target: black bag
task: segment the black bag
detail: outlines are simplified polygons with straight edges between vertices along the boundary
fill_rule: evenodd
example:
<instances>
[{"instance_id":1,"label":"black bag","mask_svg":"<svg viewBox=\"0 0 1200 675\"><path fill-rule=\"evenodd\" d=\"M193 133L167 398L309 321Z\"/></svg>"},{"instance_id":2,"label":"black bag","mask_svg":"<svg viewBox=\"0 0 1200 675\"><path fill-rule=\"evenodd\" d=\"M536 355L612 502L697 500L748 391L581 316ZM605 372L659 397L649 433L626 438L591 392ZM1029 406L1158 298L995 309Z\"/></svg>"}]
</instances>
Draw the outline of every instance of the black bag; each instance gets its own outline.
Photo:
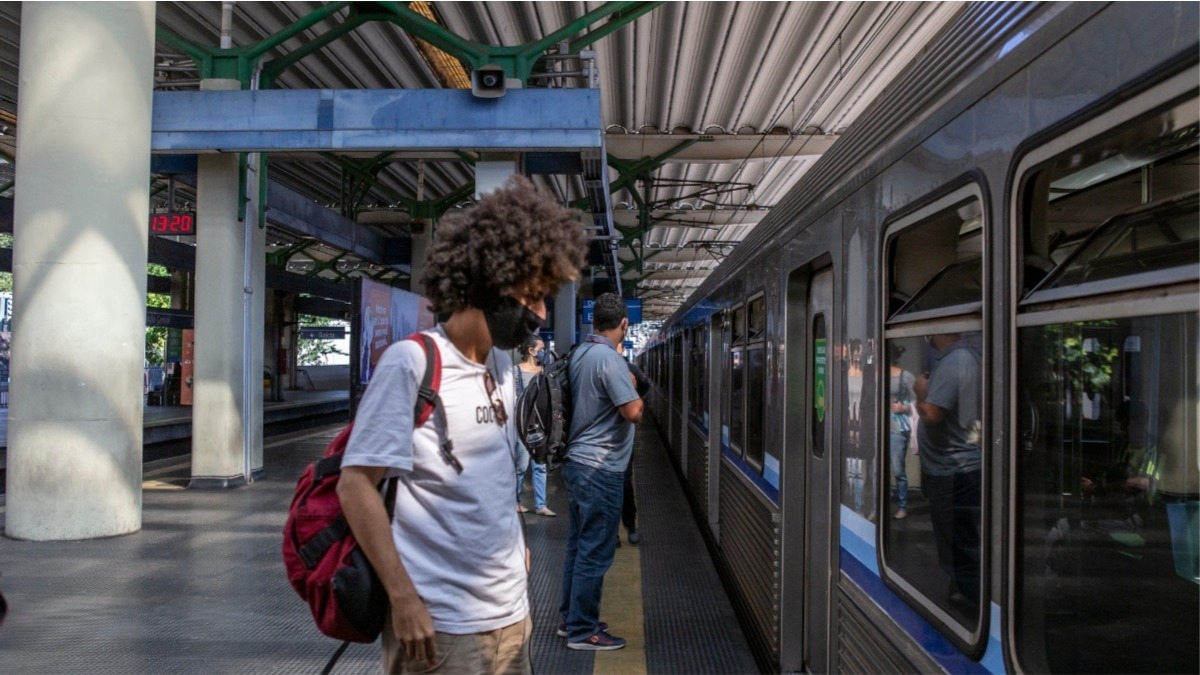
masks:
<instances>
[{"instance_id":1,"label":"black bag","mask_svg":"<svg viewBox=\"0 0 1200 675\"><path fill-rule=\"evenodd\" d=\"M516 427L519 438L524 444L535 462L546 465L549 470L557 468L565 459L573 407L571 387L569 379L569 369L577 344L563 357L555 361L532 378L519 397L517 404Z\"/></svg>"}]
</instances>

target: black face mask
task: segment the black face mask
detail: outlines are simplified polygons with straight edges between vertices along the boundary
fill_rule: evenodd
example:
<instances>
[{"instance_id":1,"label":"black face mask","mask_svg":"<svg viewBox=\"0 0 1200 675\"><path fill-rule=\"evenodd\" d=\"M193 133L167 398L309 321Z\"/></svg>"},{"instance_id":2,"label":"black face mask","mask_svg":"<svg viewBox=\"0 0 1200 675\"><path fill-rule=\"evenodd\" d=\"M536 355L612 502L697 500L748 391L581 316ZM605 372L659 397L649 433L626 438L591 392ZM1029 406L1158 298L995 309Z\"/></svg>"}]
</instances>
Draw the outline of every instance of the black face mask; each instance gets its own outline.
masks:
<instances>
[{"instance_id":1,"label":"black face mask","mask_svg":"<svg viewBox=\"0 0 1200 675\"><path fill-rule=\"evenodd\" d=\"M523 341L541 327L542 319L518 301L508 297L503 297L491 308L484 310L485 319L491 335L494 346L504 350L517 348Z\"/></svg>"}]
</instances>

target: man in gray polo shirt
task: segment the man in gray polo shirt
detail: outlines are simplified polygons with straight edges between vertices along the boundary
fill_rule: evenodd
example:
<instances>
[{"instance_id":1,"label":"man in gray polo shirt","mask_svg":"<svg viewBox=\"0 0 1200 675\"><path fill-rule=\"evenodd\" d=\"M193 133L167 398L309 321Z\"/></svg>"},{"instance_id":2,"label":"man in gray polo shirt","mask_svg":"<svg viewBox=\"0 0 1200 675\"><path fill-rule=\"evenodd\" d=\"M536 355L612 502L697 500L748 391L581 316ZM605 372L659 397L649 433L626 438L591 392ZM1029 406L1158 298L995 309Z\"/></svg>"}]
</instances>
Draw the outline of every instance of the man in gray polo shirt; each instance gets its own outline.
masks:
<instances>
[{"instance_id":1,"label":"man in gray polo shirt","mask_svg":"<svg viewBox=\"0 0 1200 675\"><path fill-rule=\"evenodd\" d=\"M643 404L636 387L637 381L620 352L629 326L624 301L614 294L604 294L596 299L592 335L574 351L569 369L573 406L567 455L562 471L568 489L569 533L563 571L560 636L567 637L570 649L597 651L621 649L626 641L607 632L607 625L598 620L604 576L613 562L622 506L624 473L632 454L635 424L641 421Z\"/></svg>"},{"instance_id":2,"label":"man in gray polo shirt","mask_svg":"<svg viewBox=\"0 0 1200 675\"><path fill-rule=\"evenodd\" d=\"M938 360L931 373L917 379L913 385L919 417L918 436L922 478L921 490L929 501L931 517L940 566L952 580L949 596L977 606L980 600L980 533L982 450L981 442L982 412L982 366L979 351L972 341L978 335L936 334L929 337L928 342L938 353Z\"/></svg>"}]
</instances>

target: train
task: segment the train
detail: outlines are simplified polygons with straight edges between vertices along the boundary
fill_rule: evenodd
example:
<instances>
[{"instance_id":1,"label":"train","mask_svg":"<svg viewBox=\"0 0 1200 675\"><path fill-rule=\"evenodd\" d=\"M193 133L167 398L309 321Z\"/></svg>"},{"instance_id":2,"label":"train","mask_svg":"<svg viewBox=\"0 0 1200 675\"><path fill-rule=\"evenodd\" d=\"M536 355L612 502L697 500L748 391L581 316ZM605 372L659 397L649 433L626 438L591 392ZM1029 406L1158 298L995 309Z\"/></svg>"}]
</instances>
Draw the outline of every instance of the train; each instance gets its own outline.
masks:
<instances>
[{"instance_id":1,"label":"train","mask_svg":"<svg viewBox=\"0 0 1200 675\"><path fill-rule=\"evenodd\" d=\"M1200 376L1200 72L1200 3L981 3L968 5L668 319L635 358L656 385L648 405L763 672L1200 672Z\"/></svg>"}]
</instances>

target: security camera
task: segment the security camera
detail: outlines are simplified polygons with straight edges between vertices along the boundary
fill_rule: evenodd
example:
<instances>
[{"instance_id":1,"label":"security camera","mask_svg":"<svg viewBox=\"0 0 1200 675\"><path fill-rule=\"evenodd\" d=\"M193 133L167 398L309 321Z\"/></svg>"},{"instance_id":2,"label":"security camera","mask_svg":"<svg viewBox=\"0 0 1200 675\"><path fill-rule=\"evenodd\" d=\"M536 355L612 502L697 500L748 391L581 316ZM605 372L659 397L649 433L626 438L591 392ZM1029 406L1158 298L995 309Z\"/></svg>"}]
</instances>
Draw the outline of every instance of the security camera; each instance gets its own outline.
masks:
<instances>
[{"instance_id":1,"label":"security camera","mask_svg":"<svg viewBox=\"0 0 1200 675\"><path fill-rule=\"evenodd\" d=\"M502 67L492 64L488 64L473 70L471 74L472 86L472 94L477 97L484 98L496 98L506 95L506 75Z\"/></svg>"}]
</instances>

